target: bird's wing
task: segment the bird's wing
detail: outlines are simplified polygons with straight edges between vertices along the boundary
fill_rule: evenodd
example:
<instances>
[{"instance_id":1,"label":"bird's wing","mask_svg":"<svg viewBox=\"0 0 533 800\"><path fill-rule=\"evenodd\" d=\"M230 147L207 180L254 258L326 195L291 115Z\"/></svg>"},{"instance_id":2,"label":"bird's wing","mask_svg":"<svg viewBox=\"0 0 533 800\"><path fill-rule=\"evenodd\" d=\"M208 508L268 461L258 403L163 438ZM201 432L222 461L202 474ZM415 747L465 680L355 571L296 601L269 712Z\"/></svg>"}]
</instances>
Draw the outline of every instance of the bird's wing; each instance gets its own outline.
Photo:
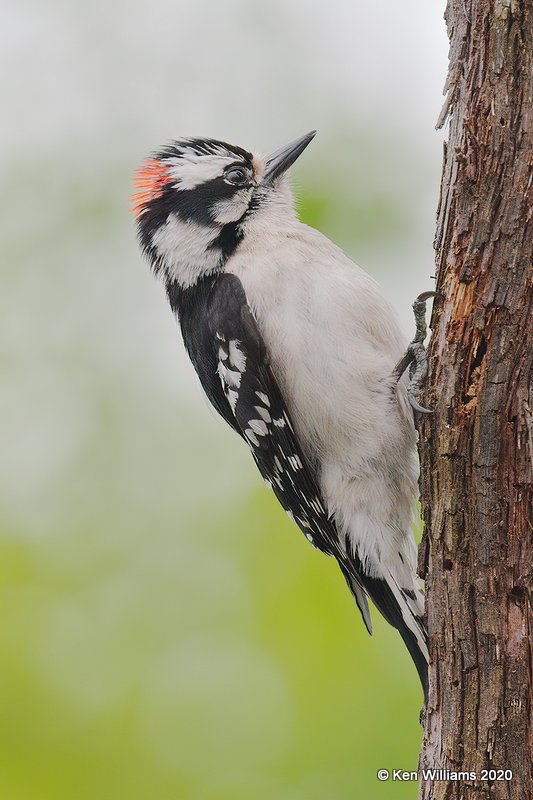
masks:
<instances>
[{"instance_id":1,"label":"bird's wing","mask_svg":"<svg viewBox=\"0 0 533 800\"><path fill-rule=\"evenodd\" d=\"M263 477L271 486L284 508L313 543L321 549L331 553L339 546L334 524L329 520L313 473L305 461L277 383L271 372L266 348L246 299L245 292L239 279L229 273L219 278L211 295L208 310L209 323L218 360L218 375L238 428L248 445Z\"/></svg>"},{"instance_id":2,"label":"bird's wing","mask_svg":"<svg viewBox=\"0 0 533 800\"><path fill-rule=\"evenodd\" d=\"M273 490L282 506L314 546L337 559L353 593L368 630L373 632L365 590L340 544L336 526L328 515L314 471L307 462L300 446L280 390L269 366L267 350L249 306L240 280L235 275L225 274L216 281L208 304L207 315L218 362L218 375L237 427L250 449L263 478Z\"/></svg>"},{"instance_id":3,"label":"bird's wing","mask_svg":"<svg viewBox=\"0 0 533 800\"><path fill-rule=\"evenodd\" d=\"M218 356L217 351L213 345L213 335L210 328L208 309L213 286L217 282L212 279L200 282L198 286L184 290L176 283L168 283L167 293L171 307L178 317L185 346L206 395L213 407L236 432L242 436L222 386L217 378Z\"/></svg>"}]
</instances>

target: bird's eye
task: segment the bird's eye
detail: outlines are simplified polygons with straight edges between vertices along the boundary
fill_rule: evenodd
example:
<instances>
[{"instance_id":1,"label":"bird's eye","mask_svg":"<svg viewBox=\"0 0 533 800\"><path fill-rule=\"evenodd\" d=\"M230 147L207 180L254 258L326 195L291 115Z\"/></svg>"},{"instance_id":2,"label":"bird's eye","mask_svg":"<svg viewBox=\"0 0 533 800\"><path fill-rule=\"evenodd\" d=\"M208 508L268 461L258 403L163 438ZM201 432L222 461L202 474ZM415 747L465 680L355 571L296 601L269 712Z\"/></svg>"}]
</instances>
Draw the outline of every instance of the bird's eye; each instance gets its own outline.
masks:
<instances>
[{"instance_id":1,"label":"bird's eye","mask_svg":"<svg viewBox=\"0 0 533 800\"><path fill-rule=\"evenodd\" d=\"M225 176L225 180L229 183L235 185L241 185L247 182L248 178L248 174L244 168L236 167L232 167L226 171Z\"/></svg>"}]
</instances>

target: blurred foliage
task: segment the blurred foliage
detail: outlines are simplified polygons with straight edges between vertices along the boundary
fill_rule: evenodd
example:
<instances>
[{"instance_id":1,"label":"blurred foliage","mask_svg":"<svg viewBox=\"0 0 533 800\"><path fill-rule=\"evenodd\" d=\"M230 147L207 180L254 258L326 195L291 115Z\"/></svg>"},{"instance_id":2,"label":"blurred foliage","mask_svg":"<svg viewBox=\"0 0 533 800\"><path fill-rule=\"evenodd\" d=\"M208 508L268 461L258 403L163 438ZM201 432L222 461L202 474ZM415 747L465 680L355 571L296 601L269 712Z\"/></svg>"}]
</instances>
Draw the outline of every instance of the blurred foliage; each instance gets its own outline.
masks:
<instances>
[{"instance_id":1,"label":"blurred foliage","mask_svg":"<svg viewBox=\"0 0 533 800\"><path fill-rule=\"evenodd\" d=\"M338 798L379 796L375 772L385 765L415 766L420 733L417 718L420 695L413 669L398 638L377 619L374 642L367 637L338 570L305 544L265 489L254 489L240 507L214 512L208 508L208 482L204 505L183 513L184 496L176 495L176 512L148 521L143 536L124 537L121 506L108 505L106 519L96 536L75 514L69 527L40 541L21 541L5 532L2 545L0 658L2 695L1 798L7 798L201 798ZM394 797L415 797L414 785L394 784Z\"/></svg>"}]
</instances>

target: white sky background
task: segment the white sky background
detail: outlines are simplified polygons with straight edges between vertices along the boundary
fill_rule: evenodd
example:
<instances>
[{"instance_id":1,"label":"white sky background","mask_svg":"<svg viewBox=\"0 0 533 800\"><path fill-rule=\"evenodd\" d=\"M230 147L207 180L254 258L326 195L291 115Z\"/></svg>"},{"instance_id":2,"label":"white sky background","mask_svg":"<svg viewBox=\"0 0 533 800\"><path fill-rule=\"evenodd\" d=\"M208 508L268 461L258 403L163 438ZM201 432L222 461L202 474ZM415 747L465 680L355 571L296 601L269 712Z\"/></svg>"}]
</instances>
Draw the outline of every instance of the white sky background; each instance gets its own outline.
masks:
<instances>
[{"instance_id":1,"label":"white sky background","mask_svg":"<svg viewBox=\"0 0 533 800\"><path fill-rule=\"evenodd\" d=\"M31 147L42 152L91 146L136 148L178 135L199 133L214 134L261 148L313 126L327 133L329 114L344 114L358 123L392 129L432 151L433 126L439 110L446 65L447 43L443 19L444 2L382 0L378 2L297 0L261 2L230 0L224 2L153 0L149 3L118 2L60 2L28 0L3 8L0 41L3 65L2 105L5 115L1 142L3 159Z\"/></svg>"},{"instance_id":2,"label":"white sky background","mask_svg":"<svg viewBox=\"0 0 533 800\"><path fill-rule=\"evenodd\" d=\"M106 384L104 392L126 408L132 401L179 413L178 395L199 406L197 388L162 293L140 257L127 211L131 174L143 157L166 140L185 135L208 135L265 152L311 129L320 131L296 172L296 184L305 184L306 177L340 164L355 132L375 140L374 161L362 152L365 175L384 187L390 180L403 193L413 228L406 242L399 237L397 248L369 247L361 264L375 272L399 311L407 334L412 328L410 305L417 292L431 288L434 222L442 152L442 136L434 132L448 60L442 1L273 0L269 2L153 0L149 3L23 0L3 6L0 34L2 128L0 135L1 214L2 284L0 299L0 355L8 366L0 403L0 435L13 455L0 471L0 479L20 512L30 491L45 491L51 474L66 469L95 418L94 381ZM379 148L395 154L381 160ZM358 154L350 151L350 163L358 163Z\"/></svg>"}]
</instances>

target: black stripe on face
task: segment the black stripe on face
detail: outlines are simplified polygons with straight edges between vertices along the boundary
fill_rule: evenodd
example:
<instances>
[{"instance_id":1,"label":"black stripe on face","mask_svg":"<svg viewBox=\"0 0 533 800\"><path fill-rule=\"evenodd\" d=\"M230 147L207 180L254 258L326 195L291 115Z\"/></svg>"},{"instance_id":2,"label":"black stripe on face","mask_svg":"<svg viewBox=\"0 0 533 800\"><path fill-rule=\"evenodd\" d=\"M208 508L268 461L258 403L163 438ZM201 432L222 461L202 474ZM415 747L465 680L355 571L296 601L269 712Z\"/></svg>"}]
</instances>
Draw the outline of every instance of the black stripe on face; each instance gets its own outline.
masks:
<instances>
[{"instance_id":1,"label":"black stripe on face","mask_svg":"<svg viewBox=\"0 0 533 800\"><path fill-rule=\"evenodd\" d=\"M222 258L221 263L224 264L231 256L235 251L242 240L243 234L240 221L229 223L223 226L220 233L210 246L210 248L220 249Z\"/></svg>"},{"instance_id":2,"label":"black stripe on face","mask_svg":"<svg viewBox=\"0 0 533 800\"><path fill-rule=\"evenodd\" d=\"M210 226L215 224L216 204L222 200L229 200L246 186L237 186L227 183L221 176L196 186L192 189L181 190L169 185L164 189L161 195L149 202L139 219L139 229L142 243L145 239L150 240L153 233L166 222L170 213L176 213L181 220L194 222L201 225Z\"/></svg>"},{"instance_id":3,"label":"black stripe on face","mask_svg":"<svg viewBox=\"0 0 533 800\"><path fill-rule=\"evenodd\" d=\"M216 221L214 215L216 204L222 200L229 200L244 187L232 185L226 182L222 176L213 179L197 185L193 189L183 190L175 190L175 204L174 209L182 220L191 220L199 224L210 225Z\"/></svg>"}]
</instances>

